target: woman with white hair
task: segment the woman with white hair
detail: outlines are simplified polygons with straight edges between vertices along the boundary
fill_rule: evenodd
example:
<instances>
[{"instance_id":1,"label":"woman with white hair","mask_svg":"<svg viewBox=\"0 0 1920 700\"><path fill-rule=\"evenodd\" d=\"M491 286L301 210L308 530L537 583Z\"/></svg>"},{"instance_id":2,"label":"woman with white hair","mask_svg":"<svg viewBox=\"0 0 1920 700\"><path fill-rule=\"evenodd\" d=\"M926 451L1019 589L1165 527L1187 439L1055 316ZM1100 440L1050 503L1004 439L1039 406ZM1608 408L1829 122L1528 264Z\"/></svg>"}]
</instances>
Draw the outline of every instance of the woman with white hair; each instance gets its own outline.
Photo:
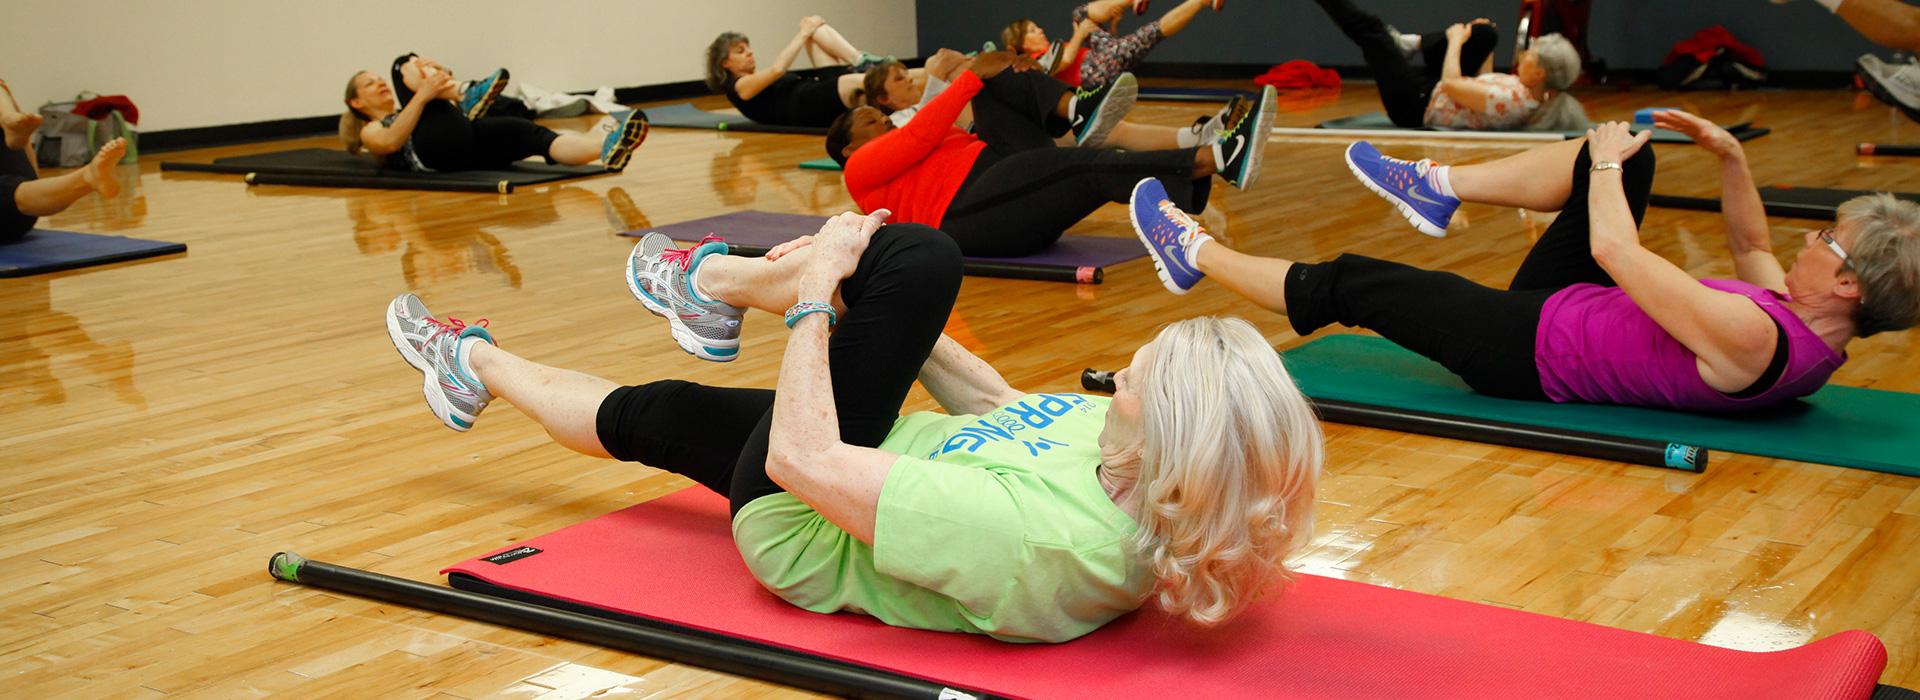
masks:
<instances>
[{"instance_id":1,"label":"woman with white hair","mask_svg":"<svg viewBox=\"0 0 1920 700\"><path fill-rule=\"evenodd\" d=\"M1355 169L1378 193L1410 193L1444 207L1437 224L1462 200L1561 212L1530 251L1506 290L1491 289L1455 275L1349 254L1318 264L1256 257L1229 250L1154 196L1136 193L1135 218L1169 288L1182 293L1205 275L1288 319L1301 336L1335 323L1366 328L1444 365L1477 392L1506 398L1646 406L1701 412L1747 411L1775 406L1812 393L1844 362L1850 339L1920 325L1920 205L1878 193L1844 202L1836 227L1808 231L1790 269L1775 257L1768 223L1739 141L1718 126L1691 114L1669 110L1656 115L1657 125L1684 133L1720 158L1724 213L1736 279L1699 279L1641 245L1639 229L1655 173L1647 131L1634 136L1623 122L1603 124L1583 139L1552 143L1494 162L1460 166L1412 163L1373 154Z\"/></svg>"},{"instance_id":2,"label":"woman with white hair","mask_svg":"<svg viewBox=\"0 0 1920 700\"><path fill-rule=\"evenodd\" d=\"M631 387L530 362L495 347L488 329L433 318L414 295L402 295L388 308L388 331L402 355L424 373L428 405L450 428L466 430L487 402L498 395L538 422L562 445L588 455L640 462L679 473L730 498L734 543L758 582L793 605L817 612L856 611L896 626L985 634L1015 642L1059 642L1079 637L1153 599L1169 614L1203 625L1228 619L1289 576L1284 558L1307 540L1323 447L1317 421L1275 354L1251 325L1237 319L1197 318L1170 325L1135 355L1113 398L1013 390L993 368L941 333L960 288L961 257L952 239L922 225L879 226L887 211L865 216L845 214L761 260L731 256L717 239L683 251L655 233L641 242L628 283L647 306L677 322L706 304L783 311L791 331L775 390L714 388L672 380ZM916 377L948 413L898 414Z\"/></svg>"},{"instance_id":3,"label":"woman with white hair","mask_svg":"<svg viewBox=\"0 0 1920 700\"><path fill-rule=\"evenodd\" d=\"M1380 18L1359 8L1350 0L1316 0L1343 32L1362 49L1363 58L1372 71L1387 116L1401 128L1433 127L1478 130L1532 130L1561 131L1587 128L1590 124L1580 103L1565 92L1580 76L1581 58L1570 42L1556 33L1537 37L1517 59L1512 74L1493 72L1492 55L1499 38L1490 21L1482 18L1466 24L1452 24L1442 36L1401 35ZM1412 66L1410 54L1424 52L1425 70Z\"/></svg>"}]
</instances>

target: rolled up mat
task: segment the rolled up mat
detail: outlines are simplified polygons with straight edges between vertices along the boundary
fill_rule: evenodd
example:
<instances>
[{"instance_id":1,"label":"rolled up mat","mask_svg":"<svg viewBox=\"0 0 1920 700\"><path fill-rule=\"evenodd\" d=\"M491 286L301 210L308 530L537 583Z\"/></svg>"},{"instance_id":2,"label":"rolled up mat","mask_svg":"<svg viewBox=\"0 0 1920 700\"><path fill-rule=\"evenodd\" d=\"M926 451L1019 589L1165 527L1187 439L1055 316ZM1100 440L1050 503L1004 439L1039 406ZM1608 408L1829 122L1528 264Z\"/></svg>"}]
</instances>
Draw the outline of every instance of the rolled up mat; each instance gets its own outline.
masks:
<instances>
[{"instance_id":1,"label":"rolled up mat","mask_svg":"<svg viewBox=\"0 0 1920 700\"><path fill-rule=\"evenodd\" d=\"M203 172L246 175L248 184L272 184L326 187L506 193L521 185L531 185L602 174L608 172L599 165L556 165L534 162L517 163L505 170L441 171L423 172L385 168L372 159L330 149L308 148L214 159L211 163L170 161L162 163L161 170L169 172Z\"/></svg>"},{"instance_id":2,"label":"rolled up mat","mask_svg":"<svg viewBox=\"0 0 1920 700\"><path fill-rule=\"evenodd\" d=\"M843 171L843 166L829 157L800 162L798 168L808 170L835 171Z\"/></svg>"},{"instance_id":3,"label":"rolled up mat","mask_svg":"<svg viewBox=\"0 0 1920 700\"><path fill-rule=\"evenodd\" d=\"M762 588L747 570L731 540L726 499L700 488L690 488L452 565L447 570L453 590L337 567L318 566L276 555L272 572L279 578L589 641L605 620L704 640L724 649L620 647L765 678L807 666L809 688L840 694L876 694L933 698L964 690L1010 697L1160 698L1176 687L1187 698L1316 698L1868 698L1886 662L1885 647L1870 633L1848 630L1794 649L1771 652L1740 651L1356 582L1305 575L1219 628L1198 628L1147 607L1076 640L1059 644L1011 644L976 635L893 628L859 614L814 614L789 605Z\"/></svg>"},{"instance_id":4,"label":"rolled up mat","mask_svg":"<svg viewBox=\"0 0 1920 700\"><path fill-rule=\"evenodd\" d=\"M1395 125L1383 112L1371 112L1322 122L1316 128L1348 130L1372 130L1416 133L1428 138L1448 138L1458 134L1460 138L1476 138L1463 135L1496 133L1517 134L1541 133L1558 134L1565 139L1585 137L1586 129L1555 132L1532 132L1523 130L1500 132L1423 128L1408 128ZM1771 129L1753 127L1750 121L1723 126L1741 142L1769 134ZM1682 133L1663 129L1655 129L1651 141L1657 143L1692 143L1691 138Z\"/></svg>"},{"instance_id":5,"label":"rolled up mat","mask_svg":"<svg viewBox=\"0 0 1920 700\"><path fill-rule=\"evenodd\" d=\"M1296 383L1316 404L1348 409L1325 411L1325 418L1412 432L1439 432L1422 426L1443 425L1446 437L1509 444L1506 436L1542 433L1539 443L1518 446L1583 454L1551 441L1557 438L1576 442L1617 438L1619 443L1717 450L1920 477L1920 452L1913 437L1920 434L1920 395L1842 386L1828 386L1801 400L1771 409L1727 414L1694 413L1624 406L1511 400L1476 394L1440 365L1379 337L1335 334L1281 353Z\"/></svg>"},{"instance_id":6,"label":"rolled up mat","mask_svg":"<svg viewBox=\"0 0 1920 700\"><path fill-rule=\"evenodd\" d=\"M964 265L965 274L974 276L1097 284L1104 280L1104 267L1146 256L1145 250L1135 238L1067 235L1063 237L1052 247L1033 255L1019 258L966 257ZM649 232L663 233L678 241L696 242L710 233L727 239L738 255L759 256L774 246L818 231L827 217L763 212L749 210L646 229L625 232L621 235L637 237Z\"/></svg>"},{"instance_id":7,"label":"rolled up mat","mask_svg":"<svg viewBox=\"0 0 1920 700\"><path fill-rule=\"evenodd\" d=\"M699 129L729 131L822 135L827 133L827 127L791 126L759 123L741 115L710 112L697 108L690 102L647 108L650 126L661 128Z\"/></svg>"},{"instance_id":8,"label":"rolled up mat","mask_svg":"<svg viewBox=\"0 0 1920 700\"><path fill-rule=\"evenodd\" d=\"M0 278L22 277L184 252L188 249L184 243L149 240L119 236L100 235L41 229L33 229L24 237L11 243L0 244Z\"/></svg>"},{"instance_id":9,"label":"rolled up mat","mask_svg":"<svg viewBox=\"0 0 1920 700\"><path fill-rule=\"evenodd\" d=\"M1827 220L1836 220L1838 207L1846 201L1855 197L1874 193L1870 191L1782 186L1767 186L1758 189L1766 212L1770 216ZM1720 198L1678 196L1654 193L1649 196L1649 205L1656 207L1719 212L1722 208ZM1890 193L1904 200L1920 202L1920 193Z\"/></svg>"},{"instance_id":10,"label":"rolled up mat","mask_svg":"<svg viewBox=\"0 0 1920 700\"><path fill-rule=\"evenodd\" d=\"M1187 87L1140 87L1138 93L1138 100L1186 102L1227 102L1236 96L1254 97L1258 94L1252 91L1221 88Z\"/></svg>"},{"instance_id":11,"label":"rolled up mat","mask_svg":"<svg viewBox=\"0 0 1920 700\"><path fill-rule=\"evenodd\" d=\"M1920 145L1883 144L1867 143L1856 144L1856 154L1867 156L1920 156Z\"/></svg>"}]
</instances>

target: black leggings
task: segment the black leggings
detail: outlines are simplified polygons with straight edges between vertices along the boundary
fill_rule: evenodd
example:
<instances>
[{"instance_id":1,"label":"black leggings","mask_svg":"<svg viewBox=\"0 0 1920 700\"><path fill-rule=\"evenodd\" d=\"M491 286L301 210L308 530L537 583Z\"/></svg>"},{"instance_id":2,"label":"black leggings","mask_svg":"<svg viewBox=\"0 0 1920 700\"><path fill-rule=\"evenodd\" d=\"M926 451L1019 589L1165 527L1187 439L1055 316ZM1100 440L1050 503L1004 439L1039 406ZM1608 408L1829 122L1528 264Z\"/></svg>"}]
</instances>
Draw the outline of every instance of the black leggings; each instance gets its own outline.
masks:
<instances>
[{"instance_id":1,"label":"black leggings","mask_svg":"<svg viewBox=\"0 0 1920 700\"><path fill-rule=\"evenodd\" d=\"M1382 19L1355 6L1351 0L1317 0L1323 9L1349 39L1360 47L1365 61L1373 74L1385 112L1396 126L1407 128L1424 127L1426 109L1443 72L1447 43L1444 32L1423 33L1421 42L1424 69L1412 64ZM1472 25L1472 33L1462 46L1460 62L1463 76L1474 76L1496 47L1499 35L1492 26Z\"/></svg>"},{"instance_id":2,"label":"black leggings","mask_svg":"<svg viewBox=\"0 0 1920 700\"><path fill-rule=\"evenodd\" d=\"M961 257L954 242L922 224L896 224L877 230L852 276L842 283L841 294L847 308L829 342L829 360L841 441L857 446L877 447L892 429L902 404L941 333L956 298L961 280ZM677 380L617 388L601 403L596 426L601 445L616 459L643 463L681 474L729 498L733 513L757 498L782 491L765 473L774 398L772 390L715 388Z\"/></svg>"},{"instance_id":3,"label":"black leggings","mask_svg":"<svg viewBox=\"0 0 1920 700\"><path fill-rule=\"evenodd\" d=\"M1106 149L1057 147L1054 139L1065 134L1070 125L1053 111L1070 86L1036 71L1016 72L1008 70L987 81L972 103L975 120L974 133L987 144L953 198L940 226L968 256L1017 257L1034 254L1053 245L1068 229L1108 202L1127 202L1136 183L1149 176L1160 180L1176 205L1195 214L1205 209L1212 180L1192 177L1197 148L1134 152Z\"/></svg>"},{"instance_id":4,"label":"black leggings","mask_svg":"<svg viewBox=\"0 0 1920 700\"><path fill-rule=\"evenodd\" d=\"M1478 392L1506 398L1545 400L1534 359L1539 316L1549 296L1577 282L1614 286L1614 281L1592 258L1589 239L1589 157L1584 147L1574 162L1571 193L1560 213L1528 254L1506 291L1482 286L1453 273L1425 270L1348 253L1323 264L1296 263L1286 279L1284 291L1290 322L1297 333L1305 336L1331 323L1364 327L1445 366ZM1636 225L1643 219L1655 169L1652 147L1644 147L1624 164L1623 187Z\"/></svg>"},{"instance_id":5,"label":"black leggings","mask_svg":"<svg viewBox=\"0 0 1920 700\"><path fill-rule=\"evenodd\" d=\"M438 171L484 170L507 168L514 162L533 156L548 157L551 144L559 136L555 132L531 121L515 117L485 117L469 121L450 100L435 100L426 107L414 129L411 140L415 153L426 167Z\"/></svg>"},{"instance_id":6,"label":"black leggings","mask_svg":"<svg viewBox=\"0 0 1920 700\"><path fill-rule=\"evenodd\" d=\"M20 240L37 225L38 217L27 215L19 211L16 196L18 186L38 178L27 149L16 150L0 148L0 244Z\"/></svg>"}]
</instances>

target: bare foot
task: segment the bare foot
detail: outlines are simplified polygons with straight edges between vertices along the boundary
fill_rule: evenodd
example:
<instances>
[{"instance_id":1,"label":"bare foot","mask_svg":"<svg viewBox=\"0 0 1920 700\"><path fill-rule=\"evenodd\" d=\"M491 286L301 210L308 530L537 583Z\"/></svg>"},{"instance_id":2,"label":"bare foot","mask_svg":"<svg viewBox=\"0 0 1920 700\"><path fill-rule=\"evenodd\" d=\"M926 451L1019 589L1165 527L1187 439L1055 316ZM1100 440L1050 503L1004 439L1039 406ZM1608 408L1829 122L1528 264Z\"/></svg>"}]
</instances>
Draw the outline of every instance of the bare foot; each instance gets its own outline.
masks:
<instances>
[{"instance_id":1,"label":"bare foot","mask_svg":"<svg viewBox=\"0 0 1920 700\"><path fill-rule=\"evenodd\" d=\"M117 164L126 152L126 144L124 139L116 138L103 146L90 163L81 168L82 179L104 198L112 198L120 192L121 186L117 176Z\"/></svg>"},{"instance_id":2,"label":"bare foot","mask_svg":"<svg viewBox=\"0 0 1920 700\"><path fill-rule=\"evenodd\" d=\"M43 121L43 117L38 114L13 111L0 116L0 129L4 129L4 145L7 150L23 150L29 145L32 134L37 130Z\"/></svg>"}]
</instances>

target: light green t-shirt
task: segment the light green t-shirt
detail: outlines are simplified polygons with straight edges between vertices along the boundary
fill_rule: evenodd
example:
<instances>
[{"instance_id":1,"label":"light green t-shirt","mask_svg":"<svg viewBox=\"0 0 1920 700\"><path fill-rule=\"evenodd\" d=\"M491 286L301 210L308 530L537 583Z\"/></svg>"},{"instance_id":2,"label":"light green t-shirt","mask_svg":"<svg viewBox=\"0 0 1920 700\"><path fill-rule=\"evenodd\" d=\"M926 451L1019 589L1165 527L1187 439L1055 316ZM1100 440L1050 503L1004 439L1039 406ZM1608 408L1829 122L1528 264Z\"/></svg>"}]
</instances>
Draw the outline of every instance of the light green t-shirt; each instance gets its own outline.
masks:
<instances>
[{"instance_id":1,"label":"light green t-shirt","mask_svg":"<svg viewBox=\"0 0 1920 700\"><path fill-rule=\"evenodd\" d=\"M769 590L801 608L824 613L846 610L868 614L895 626L980 633L1016 642L1058 642L1076 638L1139 606L1153 584L1131 541L1138 526L1110 500L1097 480L1098 444L1109 399L1071 394L1030 394L981 416L918 413L899 419L879 449L901 455L888 474L879 498L873 546L856 540L790 494L762 496L741 509L733 521L734 538L750 570Z\"/></svg>"}]
</instances>

